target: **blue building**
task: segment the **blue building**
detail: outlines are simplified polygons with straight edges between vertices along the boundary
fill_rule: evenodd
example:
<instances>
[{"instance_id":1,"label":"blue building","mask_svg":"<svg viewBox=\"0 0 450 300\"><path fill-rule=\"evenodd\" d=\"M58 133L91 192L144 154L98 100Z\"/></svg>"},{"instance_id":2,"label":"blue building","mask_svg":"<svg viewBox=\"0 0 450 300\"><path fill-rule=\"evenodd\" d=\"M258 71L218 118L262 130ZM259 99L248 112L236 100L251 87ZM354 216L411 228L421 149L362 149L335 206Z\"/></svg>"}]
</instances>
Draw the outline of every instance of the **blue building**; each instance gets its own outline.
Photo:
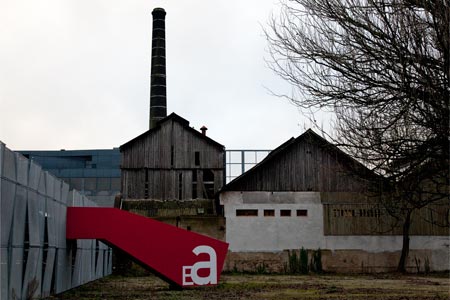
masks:
<instances>
[{"instance_id":1,"label":"blue building","mask_svg":"<svg viewBox=\"0 0 450 300\"><path fill-rule=\"evenodd\" d=\"M26 157L38 163L46 170L65 181L69 184L71 189L77 190L101 206L111 207L114 203L115 196L120 193L120 180L121 175L120 168L120 152L118 147L112 149L90 150L71 150L49 151L17 151Z\"/></svg>"}]
</instances>

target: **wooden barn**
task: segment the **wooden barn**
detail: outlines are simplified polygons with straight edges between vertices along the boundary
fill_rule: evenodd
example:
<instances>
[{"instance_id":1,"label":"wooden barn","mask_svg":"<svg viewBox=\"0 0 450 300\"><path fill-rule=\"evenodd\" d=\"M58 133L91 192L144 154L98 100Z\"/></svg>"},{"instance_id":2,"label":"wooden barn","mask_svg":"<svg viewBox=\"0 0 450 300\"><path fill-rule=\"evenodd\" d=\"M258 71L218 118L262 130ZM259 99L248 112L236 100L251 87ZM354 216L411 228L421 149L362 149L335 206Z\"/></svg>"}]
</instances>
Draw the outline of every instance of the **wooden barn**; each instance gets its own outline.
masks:
<instances>
[{"instance_id":1,"label":"wooden barn","mask_svg":"<svg viewBox=\"0 0 450 300\"><path fill-rule=\"evenodd\" d=\"M250 270L242 263L242 254L259 253L258 260L268 254L267 261L276 261L272 253L303 248L311 250L323 249L327 254L325 267L331 271L385 271L395 269L402 244L401 227L395 226L395 220L386 213L373 195L380 195L368 193L380 187L368 185L374 180L366 180L376 175L310 129L303 134L289 140L270 153L262 162L224 186L220 194L220 202L224 207L224 214L226 221L226 239L232 252L228 261L229 266L241 266L243 270ZM411 257L426 261L431 269L438 270L448 267L448 242L449 228L440 226L428 221L431 217L445 219L449 208L448 204L425 207L414 218L411 228ZM289 258L285 258L278 262L278 269L282 269L283 264Z\"/></svg>"},{"instance_id":2,"label":"wooden barn","mask_svg":"<svg viewBox=\"0 0 450 300\"><path fill-rule=\"evenodd\" d=\"M260 163L228 184L223 190L256 191L319 191L328 193L345 192L354 192L359 193L367 188L367 183L361 176L356 177L355 174L365 173L366 176L374 176L371 172L310 129L297 138L291 138L274 150Z\"/></svg>"},{"instance_id":3,"label":"wooden barn","mask_svg":"<svg viewBox=\"0 0 450 300\"><path fill-rule=\"evenodd\" d=\"M214 199L214 195L220 190L224 183L225 161L225 147L207 136L204 129L202 133L189 126L189 122L176 114L173 113L160 121L151 129L126 143L120 147L122 176L121 181L122 199L175 200L183 201L197 199Z\"/></svg>"}]
</instances>

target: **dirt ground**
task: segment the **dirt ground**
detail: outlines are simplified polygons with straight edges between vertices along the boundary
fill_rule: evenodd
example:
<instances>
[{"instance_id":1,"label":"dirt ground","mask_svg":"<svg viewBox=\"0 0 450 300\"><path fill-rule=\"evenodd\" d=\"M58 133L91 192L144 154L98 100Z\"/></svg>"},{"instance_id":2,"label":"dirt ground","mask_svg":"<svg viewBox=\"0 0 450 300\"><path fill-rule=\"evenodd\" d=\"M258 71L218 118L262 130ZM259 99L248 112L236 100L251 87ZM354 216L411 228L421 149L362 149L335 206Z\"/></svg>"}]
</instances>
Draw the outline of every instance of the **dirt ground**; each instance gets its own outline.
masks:
<instances>
[{"instance_id":1,"label":"dirt ground","mask_svg":"<svg viewBox=\"0 0 450 300\"><path fill-rule=\"evenodd\" d=\"M370 299L395 300L430 299L450 299L450 280L448 274L421 275L398 275L394 274L372 275L300 275L296 276L280 275L236 275L222 275L219 285L215 287L206 287L182 290L171 290L167 284L154 276L138 277L119 277L111 276L88 284L48 299L59 299L63 300L70 299L84 300L101 299L131 299L135 300L152 299L209 299L213 300L240 299L274 299L278 300L303 299Z\"/></svg>"}]
</instances>

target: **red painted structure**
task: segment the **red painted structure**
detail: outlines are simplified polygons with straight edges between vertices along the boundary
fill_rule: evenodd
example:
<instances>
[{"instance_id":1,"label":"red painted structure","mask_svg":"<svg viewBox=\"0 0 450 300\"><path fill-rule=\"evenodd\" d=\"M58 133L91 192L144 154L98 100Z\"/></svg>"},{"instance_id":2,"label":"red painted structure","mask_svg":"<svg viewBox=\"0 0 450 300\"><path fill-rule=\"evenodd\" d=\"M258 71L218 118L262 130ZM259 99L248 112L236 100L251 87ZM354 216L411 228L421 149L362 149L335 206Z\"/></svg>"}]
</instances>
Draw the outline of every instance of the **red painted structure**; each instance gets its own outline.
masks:
<instances>
[{"instance_id":1,"label":"red painted structure","mask_svg":"<svg viewBox=\"0 0 450 300\"><path fill-rule=\"evenodd\" d=\"M202 285L214 285L218 282L223 266L228 247L227 243L145 217L114 208L80 207L68 207L67 216L66 235L67 239L98 239L113 247L118 248L130 255L138 262L151 270L168 282L182 287Z\"/></svg>"}]
</instances>

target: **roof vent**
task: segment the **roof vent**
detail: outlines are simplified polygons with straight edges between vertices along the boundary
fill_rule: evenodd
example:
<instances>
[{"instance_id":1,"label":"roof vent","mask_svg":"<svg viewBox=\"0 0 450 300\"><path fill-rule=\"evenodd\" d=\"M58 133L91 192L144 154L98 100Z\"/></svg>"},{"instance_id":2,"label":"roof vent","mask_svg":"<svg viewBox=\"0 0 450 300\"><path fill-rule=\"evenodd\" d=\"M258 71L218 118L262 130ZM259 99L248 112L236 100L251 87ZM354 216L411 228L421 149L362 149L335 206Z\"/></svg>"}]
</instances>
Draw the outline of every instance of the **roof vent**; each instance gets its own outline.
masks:
<instances>
[{"instance_id":1,"label":"roof vent","mask_svg":"<svg viewBox=\"0 0 450 300\"><path fill-rule=\"evenodd\" d=\"M209 129L205 126L202 126L200 129L202 133L202 134L206 136L206 131Z\"/></svg>"}]
</instances>

